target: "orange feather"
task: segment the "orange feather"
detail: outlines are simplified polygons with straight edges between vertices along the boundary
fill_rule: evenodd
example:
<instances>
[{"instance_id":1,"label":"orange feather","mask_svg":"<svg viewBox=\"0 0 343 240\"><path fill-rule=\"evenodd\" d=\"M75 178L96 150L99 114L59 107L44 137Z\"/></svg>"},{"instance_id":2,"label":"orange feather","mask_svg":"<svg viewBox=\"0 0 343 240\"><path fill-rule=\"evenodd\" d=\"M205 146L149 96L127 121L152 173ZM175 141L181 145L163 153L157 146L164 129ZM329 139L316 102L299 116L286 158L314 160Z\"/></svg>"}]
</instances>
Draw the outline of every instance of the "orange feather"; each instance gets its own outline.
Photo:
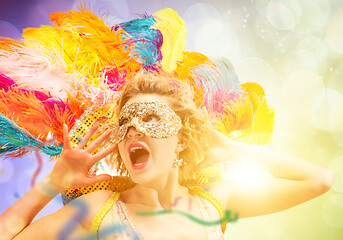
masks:
<instances>
[{"instance_id":1,"label":"orange feather","mask_svg":"<svg viewBox=\"0 0 343 240\"><path fill-rule=\"evenodd\" d=\"M35 136L37 136L41 141L45 141L49 134L57 138L57 141L62 142L63 138L61 129L63 124L66 123L71 128L73 124L73 115L71 111L66 109L60 108L54 105L53 109L46 109L46 106L40 101L36 97L33 91L24 92L14 86L7 91L0 90L0 113L16 123L18 126L23 128Z\"/></svg>"}]
</instances>

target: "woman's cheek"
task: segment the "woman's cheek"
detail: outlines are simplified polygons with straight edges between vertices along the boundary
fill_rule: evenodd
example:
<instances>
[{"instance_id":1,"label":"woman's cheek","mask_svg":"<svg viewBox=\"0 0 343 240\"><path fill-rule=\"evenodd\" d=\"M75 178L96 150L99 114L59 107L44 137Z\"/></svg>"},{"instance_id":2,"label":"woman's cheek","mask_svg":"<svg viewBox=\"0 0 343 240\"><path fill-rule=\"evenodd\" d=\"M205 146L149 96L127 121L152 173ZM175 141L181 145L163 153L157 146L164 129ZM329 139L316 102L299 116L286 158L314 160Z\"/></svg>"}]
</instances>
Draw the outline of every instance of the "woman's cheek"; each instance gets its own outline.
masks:
<instances>
[{"instance_id":1,"label":"woman's cheek","mask_svg":"<svg viewBox=\"0 0 343 240\"><path fill-rule=\"evenodd\" d=\"M127 158L127 155L126 157L127 153L125 151L124 144L120 143L118 145L119 153L122 159L123 160Z\"/></svg>"}]
</instances>

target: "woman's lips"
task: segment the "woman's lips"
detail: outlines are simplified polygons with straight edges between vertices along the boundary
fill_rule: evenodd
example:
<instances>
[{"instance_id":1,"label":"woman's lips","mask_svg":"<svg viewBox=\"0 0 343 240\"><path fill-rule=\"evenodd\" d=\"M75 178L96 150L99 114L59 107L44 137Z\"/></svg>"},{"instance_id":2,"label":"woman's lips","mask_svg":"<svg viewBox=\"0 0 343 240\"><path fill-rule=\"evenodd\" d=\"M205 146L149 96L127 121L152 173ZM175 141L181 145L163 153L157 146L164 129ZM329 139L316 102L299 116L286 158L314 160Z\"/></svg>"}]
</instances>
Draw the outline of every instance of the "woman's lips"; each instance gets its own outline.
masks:
<instances>
[{"instance_id":1,"label":"woman's lips","mask_svg":"<svg viewBox=\"0 0 343 240\"><path fill-rule=\"evenodd\" d=\"M145 168L145 167L149 161L149 156L150 154L147 148L143 145L139 143L132 143L134 144L130 144L128 148L128 154L129 154L132 167L135 170L139 170ZM148 153L148 157L147 157L146 161L139 163L134 164L131 158L131 151L135 151L133 149L137 150L135 149L139 148L137 149L143 149Z\"/></svg>"},{"instance_id":2,"label":"woman's lips","mask_svg":"<svg viewBox=\"0 0 343 240\"><path fill-rule=\"evenodd\" d=\"M135 164L131 161L132 168L135 170L139 170L145 168L145 167L149 161L149 157L144 163Z\"/></svg>"}]
</instances>

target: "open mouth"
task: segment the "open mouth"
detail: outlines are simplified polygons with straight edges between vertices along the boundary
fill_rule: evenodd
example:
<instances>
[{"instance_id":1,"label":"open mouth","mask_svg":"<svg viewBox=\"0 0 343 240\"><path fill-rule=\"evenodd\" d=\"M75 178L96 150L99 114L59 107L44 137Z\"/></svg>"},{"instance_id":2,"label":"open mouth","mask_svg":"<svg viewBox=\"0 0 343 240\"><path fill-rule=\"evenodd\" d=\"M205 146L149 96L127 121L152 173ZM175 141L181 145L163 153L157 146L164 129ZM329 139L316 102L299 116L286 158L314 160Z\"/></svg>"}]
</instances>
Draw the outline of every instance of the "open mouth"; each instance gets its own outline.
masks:
<instances>
[{"instance_id":1,"label":"open mouth","mask_svg":"<svg viewBox=\"0 0 343 240\"><path fill-rule=\"evenodd\" d=\"M141 146L133 146L129 148L129 153L131 162L134 169L140 169L144 168L148 161L149 157L149 153L146 149Z\"/></svg>"}]
</instances>

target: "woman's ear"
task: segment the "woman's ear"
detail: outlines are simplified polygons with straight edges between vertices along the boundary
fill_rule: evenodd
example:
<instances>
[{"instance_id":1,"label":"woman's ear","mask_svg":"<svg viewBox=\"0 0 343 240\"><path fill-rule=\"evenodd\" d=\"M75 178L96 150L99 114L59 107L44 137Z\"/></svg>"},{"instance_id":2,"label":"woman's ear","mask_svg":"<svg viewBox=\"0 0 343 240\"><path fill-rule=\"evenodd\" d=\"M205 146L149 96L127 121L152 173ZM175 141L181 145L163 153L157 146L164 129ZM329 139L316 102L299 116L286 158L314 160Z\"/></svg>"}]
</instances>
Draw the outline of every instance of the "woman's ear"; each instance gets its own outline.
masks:
<instances>
[{"instance_id":1,"label":"woman's ear","mask_svg":"<svg viewBox=\"0 0 343 240\"><path fill-rule=\"evenodd\" d=\"M178 152L181 152L187 148L187 142L185 138L184 137L180 137L177 148Z\"/></svg>"}]
</instances>

